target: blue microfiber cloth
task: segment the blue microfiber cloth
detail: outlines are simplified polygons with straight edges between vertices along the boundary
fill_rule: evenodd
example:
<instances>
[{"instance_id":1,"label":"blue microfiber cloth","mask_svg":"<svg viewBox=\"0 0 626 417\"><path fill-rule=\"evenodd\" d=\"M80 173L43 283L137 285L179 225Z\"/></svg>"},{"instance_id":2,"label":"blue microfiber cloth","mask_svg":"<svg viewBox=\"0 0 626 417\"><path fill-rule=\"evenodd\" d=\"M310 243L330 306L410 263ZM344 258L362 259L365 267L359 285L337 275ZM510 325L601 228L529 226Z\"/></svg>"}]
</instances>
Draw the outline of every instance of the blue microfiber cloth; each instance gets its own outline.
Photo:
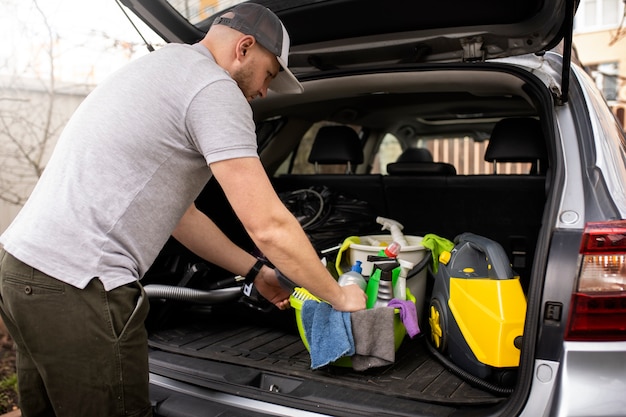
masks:
<instances>
[{"instance_id":1,"label":"blue microfiber cloth","mask_svg":"<svg viewBox=\"0 0 626 417\"><path fill-rule=\"evenodd\" d=\"M425 248L430 249L433 261L432 268L433 273L437 273L439 262L439 257L442 251L446 251L450 252L454 247L454 243L447 239L439 236L435 234L426 234L423 238L421 243Z\"/></svg>"},{"instance_id":2,"label":"blue microfiber cloth","mask_svg":"<svg viewBox=\"0 0 626 417\"><path fill-rule=\"evenodd\" d=\"M355 351L355 346L352 331L350 313L337 311L330 304L313 300L308 300L303 303L301 311L301 316L306 338L310 348L311 364L311 369L316 369L326 365L344 356L352 356Z\"/></svg>"}]
</instances>

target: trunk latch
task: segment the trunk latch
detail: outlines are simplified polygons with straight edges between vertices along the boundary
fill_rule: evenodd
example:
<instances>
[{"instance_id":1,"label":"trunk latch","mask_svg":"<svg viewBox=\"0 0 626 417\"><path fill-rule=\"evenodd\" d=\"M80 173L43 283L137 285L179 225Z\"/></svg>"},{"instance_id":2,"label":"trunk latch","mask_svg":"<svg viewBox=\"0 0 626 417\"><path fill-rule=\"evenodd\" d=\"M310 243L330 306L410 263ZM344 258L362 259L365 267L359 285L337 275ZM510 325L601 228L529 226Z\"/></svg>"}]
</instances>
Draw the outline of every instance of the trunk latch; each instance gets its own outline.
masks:
<instances>
[{"instance_id":1,"label":"trunk latch","mask_svg":"<svg viewBox=\"0 0 626 417\"><path fill-rule=\"evenodd\" d=\"M465 38L461 39L461 45L463 49L463 62L481 62L485 60L485 53L482 48L483 44L483 37L472 37L470 38Z\"/></svg>"}]
</instances>

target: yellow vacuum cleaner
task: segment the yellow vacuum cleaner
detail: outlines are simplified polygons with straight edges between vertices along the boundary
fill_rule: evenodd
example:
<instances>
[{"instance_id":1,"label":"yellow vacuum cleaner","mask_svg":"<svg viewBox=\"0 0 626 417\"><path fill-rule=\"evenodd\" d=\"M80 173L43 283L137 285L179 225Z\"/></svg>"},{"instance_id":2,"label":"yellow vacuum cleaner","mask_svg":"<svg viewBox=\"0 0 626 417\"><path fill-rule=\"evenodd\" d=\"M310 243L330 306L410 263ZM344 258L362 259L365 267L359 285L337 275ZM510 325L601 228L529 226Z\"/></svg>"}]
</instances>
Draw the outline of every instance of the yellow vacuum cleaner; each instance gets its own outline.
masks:
<instances>
[{"instance_id":1,"label":"yellow vacuum cleaner","mask_svg":"<svg viewBox=\"0 0 626 417\"><path fill-rule=\"evenodd\" d=\"M431 331L431 342L436 351L467 373L497 387L508 387L514 384L519 363L526 308L526 299L519 281L519 277L512 269L505 252L498 243L487 238L470 233L464 233L456 237L454 249L440 254L429 310L429 323Z\"/></svg>"}]
</instances>

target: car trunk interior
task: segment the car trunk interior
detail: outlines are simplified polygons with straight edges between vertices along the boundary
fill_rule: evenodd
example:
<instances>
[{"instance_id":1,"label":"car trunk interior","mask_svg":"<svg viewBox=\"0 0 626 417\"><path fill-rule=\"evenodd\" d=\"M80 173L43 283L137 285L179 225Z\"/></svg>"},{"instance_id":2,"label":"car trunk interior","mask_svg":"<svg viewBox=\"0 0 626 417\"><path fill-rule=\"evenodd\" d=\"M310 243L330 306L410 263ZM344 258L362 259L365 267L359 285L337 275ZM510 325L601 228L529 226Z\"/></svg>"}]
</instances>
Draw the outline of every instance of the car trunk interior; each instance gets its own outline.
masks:
<instances>
[{"instance_id":1,"label":"car trunk interior","mask_svg":"<svg viewBox=\"0 0 626 417\"><path fill-rule=\"evenodd\" d=\"M453 240L459 233L470 232L493 239L502 245L526 292L533 279L531 271L549 188L549 164L551 128L544 121L547 110L537 107L539 95L547 93L543 85L515 70L477 64L438 71L435 65L420 73L409 67L390 74L346 74L331 81L311 80L302 96L271 96L253 106L259 129L259 152L278 193L323 186L340 194L366 202L376 215L395 219L404 225L404 234L420 236L431 233ZM458 412L499 407L515 394L515 386L486 386L457 373L436 355L429 341L428 299L435 278L428 272L424 308L418 312L421 333L413 338L405 337L392 365L358 372L349 367L331 365L313 371L310 366L310 356L299 335L293 310L262 312L241 302L237 291L215 304L152 296L149 321L150 364L152 373L203 387L331 415L417 415L448 416ZM382 175L369 173L368 159L352 175L279 173L279 167L311 124L318 121L361 126L370 134L394 124L400 131L410 124L416 135L491 129L497 120L509 118L540 119L545 157L542 170L529 174L433 175ZM171 238L142 282L146 286L156 284L210 291L232 275L216 266L204 263ZM211 180L195 204L217 222L235 242L251 252L256 248L234 214L217 183ZM265 137L264 122L272 125L270 141Z\"/></svg>"}]
</instances>

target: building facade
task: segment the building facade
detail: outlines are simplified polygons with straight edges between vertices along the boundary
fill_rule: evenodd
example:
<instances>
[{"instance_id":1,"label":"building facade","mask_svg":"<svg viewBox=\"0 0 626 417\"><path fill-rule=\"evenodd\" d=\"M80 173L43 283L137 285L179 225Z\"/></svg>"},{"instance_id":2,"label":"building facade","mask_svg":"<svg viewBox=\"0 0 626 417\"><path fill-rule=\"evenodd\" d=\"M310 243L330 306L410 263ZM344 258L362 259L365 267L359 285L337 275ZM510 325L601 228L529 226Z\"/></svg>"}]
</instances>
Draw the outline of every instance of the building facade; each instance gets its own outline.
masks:
<instances>
[{"instance_id":1,"label":"building facade","mask_svg":"<svg viewBox=\"0 0 626 417\"><path fill-rule=\"evenodd\" d=\"M71 115L93 87L82 85L59 85L51 91L42 80L8 77L0 77L0 234L4 231L21 208L38 179L48 160L60 133Z\"/></svg>"},{"instance_id":2,"label":"building facade","mask_svg":"<svg viewBox=\"0 0 626 417\"><path fill-rule=\"evenodd\" d=\"M593 78L621 123L626 128L626 33L625 0L581 0L575 17L574 36L574 45L580 61Z\"/></svg>"}]
</instances>

